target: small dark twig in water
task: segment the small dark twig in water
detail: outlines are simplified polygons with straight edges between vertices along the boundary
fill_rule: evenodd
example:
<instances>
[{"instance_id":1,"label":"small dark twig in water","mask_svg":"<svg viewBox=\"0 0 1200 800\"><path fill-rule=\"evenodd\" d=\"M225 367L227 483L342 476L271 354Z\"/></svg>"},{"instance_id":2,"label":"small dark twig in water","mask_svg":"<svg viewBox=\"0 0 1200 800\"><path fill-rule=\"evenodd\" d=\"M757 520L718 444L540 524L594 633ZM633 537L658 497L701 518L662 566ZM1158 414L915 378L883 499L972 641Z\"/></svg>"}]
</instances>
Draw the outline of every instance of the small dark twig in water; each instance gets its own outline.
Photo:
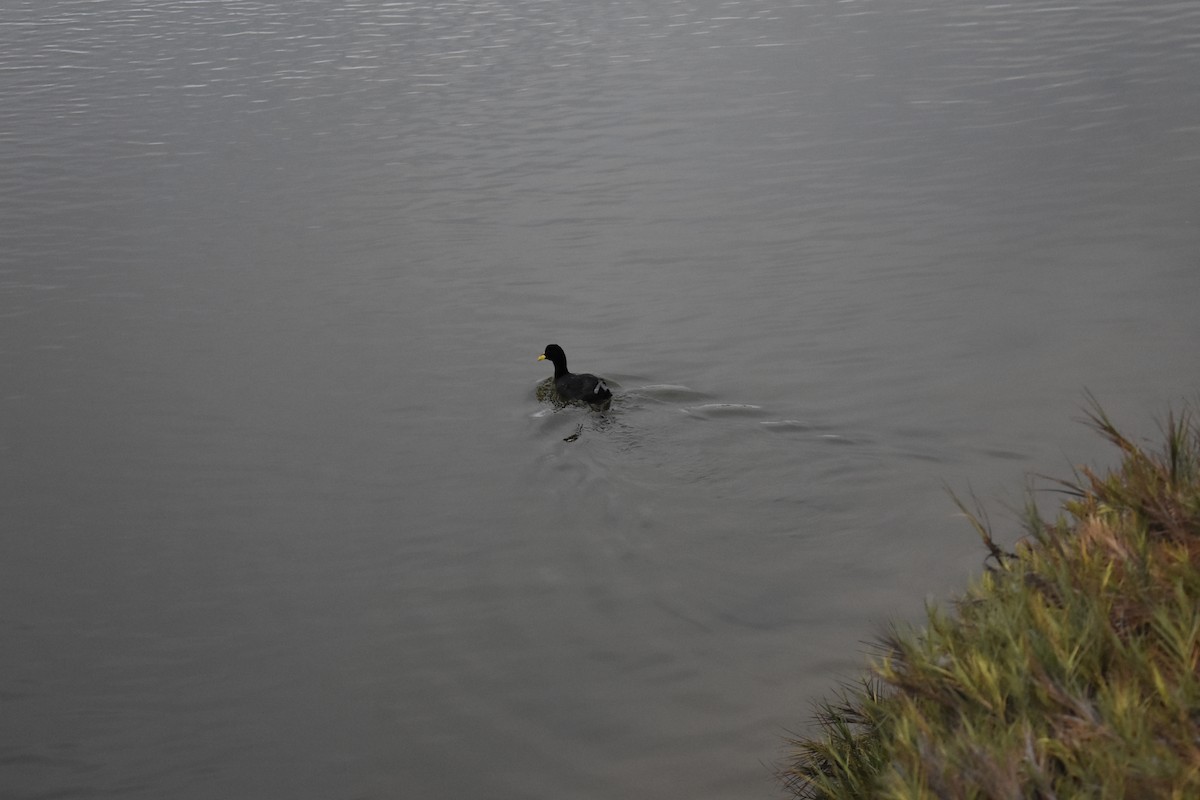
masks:
<instances>
[{"instance_id":1,"label":"small dark twig in water","mask_svg":"<svg viewBox=\"0 0 1200 800\"><path fill-rule=\"evenodd\" d=\"M583 429L583 424L581 423L573 434L563 439L564 442L573 442L577 440L581 434Z\"/></svg>"}]
</instances>

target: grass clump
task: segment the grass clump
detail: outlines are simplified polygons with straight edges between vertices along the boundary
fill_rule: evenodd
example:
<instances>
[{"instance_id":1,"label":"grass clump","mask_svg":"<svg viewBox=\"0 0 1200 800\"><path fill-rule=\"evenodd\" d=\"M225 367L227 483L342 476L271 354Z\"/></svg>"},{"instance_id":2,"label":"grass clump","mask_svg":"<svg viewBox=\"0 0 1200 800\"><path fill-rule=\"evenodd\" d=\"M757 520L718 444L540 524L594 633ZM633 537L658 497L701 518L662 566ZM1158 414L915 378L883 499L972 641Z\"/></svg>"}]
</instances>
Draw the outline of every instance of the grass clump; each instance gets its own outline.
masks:
<instances>
[{"instance_id":1,"label":"grass clump","mask_svg":"<svg viewBox=\"0 0 1200 800\"><path fill-rule=\"evenodd\" d=\"M817 709L818 734L792 740L780 778L796 798L1200 798L1200 430L1188 410L1162 425L1164 446L1151 452L1122 435L1093 400L1088 413L1090 424L1122 452L1119 467L1102 474L1086 468L1062 485L1068 496L1057 519L1045 521L1031 505L1027 512L1028 535L1013 554L1000 549L979 516L968 515L989 549L991 565L949 612L931 609L924 629L895 629L884 637L868 678Z\"/></svg>"}]
</instances>

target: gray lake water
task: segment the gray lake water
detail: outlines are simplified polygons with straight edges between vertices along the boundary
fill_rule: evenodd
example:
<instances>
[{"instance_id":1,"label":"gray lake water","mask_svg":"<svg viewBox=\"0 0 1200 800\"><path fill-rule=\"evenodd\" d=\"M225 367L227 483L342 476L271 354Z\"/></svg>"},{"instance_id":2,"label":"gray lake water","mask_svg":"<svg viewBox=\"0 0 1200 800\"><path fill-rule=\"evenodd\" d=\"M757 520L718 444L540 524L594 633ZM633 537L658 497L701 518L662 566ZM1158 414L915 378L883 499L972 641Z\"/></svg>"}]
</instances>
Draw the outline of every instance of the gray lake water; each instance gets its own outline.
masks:
<instances>
[{"instance_id":1,"label":"gray lake water","mask_svg":"<svg viewBox=\"0 0 1200 800\"><path fill-rule=\"evenodd\" d=\"M776 798L772 772L788 730L804 730L812 703L858 673L875 634L964 586L984 554L945 491L979 494L1009 542L1029 473L1069 476L1073 464L1110 462L1112 454L1076 420L1088 390L1139 436L1200 388L1200 3L1121 0L964 3L957 0L605 0L414 2L120 0L7 0L0 11L0 788L3 798ZM551 370L536 358L551 341L618 389L609 413L552 408L534 395Z\"/></svg>"}]
</instances>

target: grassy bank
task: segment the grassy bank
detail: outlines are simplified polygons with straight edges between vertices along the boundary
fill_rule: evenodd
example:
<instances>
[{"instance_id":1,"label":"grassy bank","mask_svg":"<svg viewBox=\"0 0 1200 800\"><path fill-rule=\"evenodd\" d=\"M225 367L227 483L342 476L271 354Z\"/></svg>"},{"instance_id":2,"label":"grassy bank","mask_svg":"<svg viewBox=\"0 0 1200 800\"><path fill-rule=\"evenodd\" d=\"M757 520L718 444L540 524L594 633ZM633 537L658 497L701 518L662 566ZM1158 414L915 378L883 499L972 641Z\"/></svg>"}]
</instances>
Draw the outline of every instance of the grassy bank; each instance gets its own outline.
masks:
<instances>
[{"instance_id":1,"label":"grassy bank","mask_svg":"<svg viewBox=\"0 0 1200 800\"><path fill-rule=\"evenodd\" d=\"M1045 520L1030 506L1025 537L1013 553L1002 551L978 517L969 515L989 551L989 568L948 611L931 610L923 629L896 629L884 639L866 680L818 708L816 733L792 741L780 777L797 798L1200 798L1200 428L1188 410L1162 425L1163 443L1151 449L1127 439L1095 404L1089 412L1090 424L1120 450L1121 465L1106 474L1085 469L1061 485L1065 498L1058 519Z\"/></svg>"}]
</instances>

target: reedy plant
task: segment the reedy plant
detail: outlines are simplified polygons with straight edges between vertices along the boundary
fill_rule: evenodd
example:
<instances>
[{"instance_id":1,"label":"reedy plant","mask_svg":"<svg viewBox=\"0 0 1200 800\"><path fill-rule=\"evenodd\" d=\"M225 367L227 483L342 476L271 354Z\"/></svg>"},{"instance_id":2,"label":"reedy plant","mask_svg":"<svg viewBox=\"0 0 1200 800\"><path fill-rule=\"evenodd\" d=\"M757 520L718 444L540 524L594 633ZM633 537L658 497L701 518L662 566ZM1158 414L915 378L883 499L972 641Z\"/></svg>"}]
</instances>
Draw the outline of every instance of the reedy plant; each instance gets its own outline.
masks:
<instances>
[{"instance_id":1,"label":"reedy plant","mask_svg":"<svg viewBox=\"0 0 1200 800\"><path fill-rule=\"evenodd\" d=\"M931 607L924 628L894 628L883 640L869 677L818 708L816 736L793 738L780 777L789 792L799 798L1200 798L1200 431L1189 409L1162 424L1162 449L1149 451L1121 433L1090 396L1088 423L1121 451L1120 465L1104 474L1086 467L1060 486L1068 496L1057 519L1045 521L1030 503L1025 520L1027 536L1013 553L997 547L985 518L959 503L988 548L990 567L947 612Z\"/></svg>"}]
</instances>

